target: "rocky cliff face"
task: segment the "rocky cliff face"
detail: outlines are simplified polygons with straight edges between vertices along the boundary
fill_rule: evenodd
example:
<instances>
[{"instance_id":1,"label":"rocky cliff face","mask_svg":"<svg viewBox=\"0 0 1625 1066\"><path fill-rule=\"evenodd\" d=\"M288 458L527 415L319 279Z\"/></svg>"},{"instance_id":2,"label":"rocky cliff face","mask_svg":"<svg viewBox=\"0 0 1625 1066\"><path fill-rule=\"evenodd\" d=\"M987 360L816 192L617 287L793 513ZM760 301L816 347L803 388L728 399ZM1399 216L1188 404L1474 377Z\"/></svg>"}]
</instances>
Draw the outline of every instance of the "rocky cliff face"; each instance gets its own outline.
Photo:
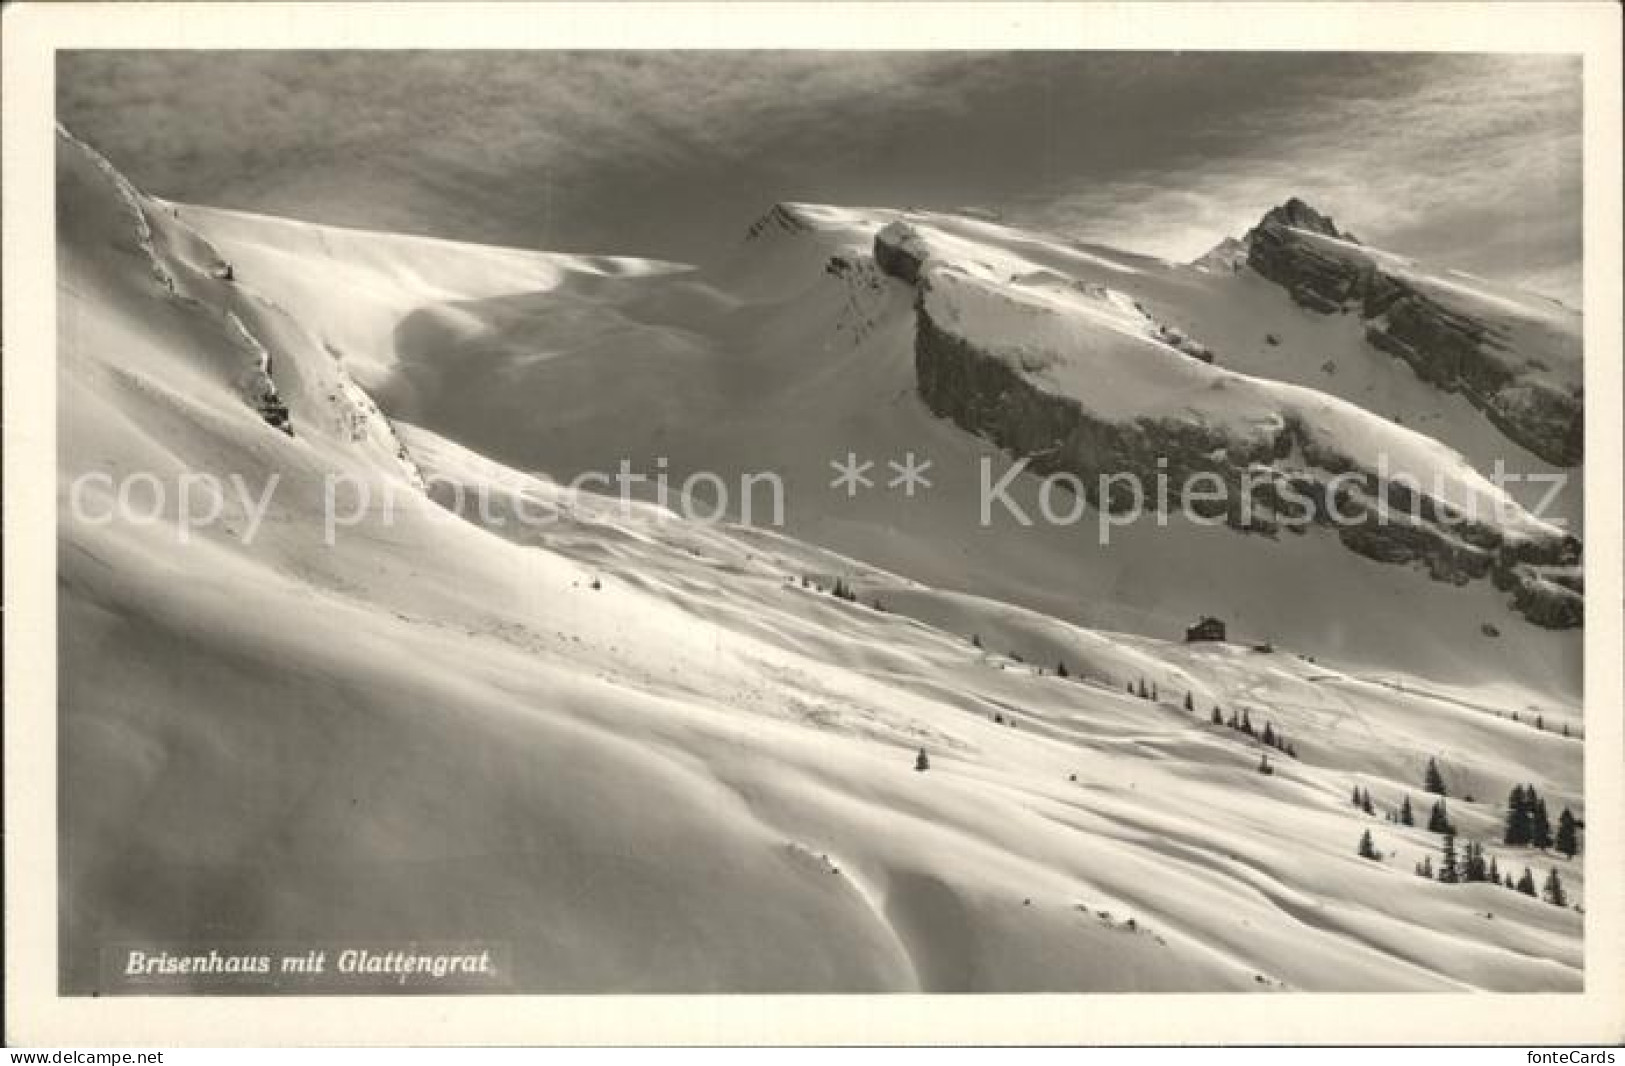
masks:
<instances>
[{"instance_id":1,"label":"rocky cliff face","mask_svg":"<svg viewBox=\"0 0 1625 1066\"><path fill-rule=\"evenodd\" d=\"M1513 441L1553 465L1576 466L1583 460L1583 395L1578 387L1564 388L1529 372L1538 362L1513 349L1505 328L1452 307L1400 271L1385 267L1383 259L1348 246L1314 239L1316 235L1352 243L1351 235L1338 231L1332 220L1296 199L1269 212L1247 236L1247 263L1262 276L1284 287L1297 304L1323 314L1355 312L1365 319L1368 343L1408 363L1421 378L1447 391L1461 393Z\"/></svg>"},{"instance_id":2,"label":"rocky cliff face","mask_svg":"<svg viewBox=\"0 0 1625 1066\"><path fill-rule=\"evenodd\" d=\"M1199 423L1168 420L1105 421L1087 414L1076 400L1038 388L1011 363L974 345L934 318L922 302L916 309L915 364L919 394L931 411L1019 456L1030 458L1032 470L1041 474L1068 473L1080 478L1082 492L1093 506L1120 514L1138 505L1127 491L1100 496L1101 477L1116 473L1137 475L1142 484L1153 484L1160 472L1176 482L1200 472L1214 473L1232 487L1252 464L1265 464L1291 450L1291 440L1283 434L1264 434L1246 441ZM1239 524L1245 516L1220 506L1209 513ZM1272 527L1257 519L1260 531Z\"/></svg>"},{"instance_id":3,"label":"rocky cliff face","mask_svg":"<svg viewBox=\"0 0 1625 1066\"><path fill-rule=\"evenodd\" d=\"M1539 626L1570 629L1583 623L1583 598L1577 590L1543 575L1541 567L1573 568L1580 558L1580 543L1570 536L1532 537L1509 535L1492 524L1463 518L1439 501L1363 469L1326 446L1292 416L1277 428L1243 435L1193 419L1136 417L1116 420L1089 411L1076 399L1040 386L1014 361L967 338L929 308L934 266L926 244L903 223L884 229L875 241L875 261L884 272L917 286L915 364L919 394L931 411L1029 461L1034 473L1075 475L1079 490L1094 508L1120 514L1145 505L1125 483L1109 481L1110 474L1133 474L1144 487L1163 475L1176 487L1199 475L1224 485L1223 501L1205 505L1190 500L1191 510L1241 531L1269 536L1303 532L1312 524L1335 528L1341 543L1354 552L1382 562L1416 566L1435 579L1459 585L1487 578L1513 595L1513 608Z\"/></svg>"},{"instance_id":4,"label":"rocky cliff face","mask_svg":"<svg viewBox=\"0 0 1625 1066\"><path fill-rule=\"evenodd\" d=\"M1294 197L1268 211L1261 220L1260 226L1284 226L1322 234L1330 237L1358 243L1352 233L1339 230L1331 216L1323 214L1299 198Z\"/></svg>"}]
</instances>

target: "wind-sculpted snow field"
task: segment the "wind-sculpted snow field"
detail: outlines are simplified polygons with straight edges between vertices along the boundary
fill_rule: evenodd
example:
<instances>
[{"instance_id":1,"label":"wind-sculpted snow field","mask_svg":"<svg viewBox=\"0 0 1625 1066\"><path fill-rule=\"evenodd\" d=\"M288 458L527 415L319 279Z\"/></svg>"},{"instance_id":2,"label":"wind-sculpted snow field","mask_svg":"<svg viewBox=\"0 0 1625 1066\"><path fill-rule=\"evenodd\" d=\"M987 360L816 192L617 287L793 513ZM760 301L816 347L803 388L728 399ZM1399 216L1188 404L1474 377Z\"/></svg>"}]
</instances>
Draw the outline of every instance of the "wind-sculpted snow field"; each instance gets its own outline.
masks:
<instances>
[{"instance_id":1,"label":"wind-sculpted snow field","mask_svg":"<svg viewBox=\"0 0 1625 1066\"><path fill-rule=\"evenodd\" d=\"M1078 528L975 521L981 459L1005 471L1013 459L927 411L912 388L912 293L864 258L883 216L804 208L798 234L773 224L714 272L632 259L561 256L350 231L155 201L120 183L110 165L64 134L58 140L62 987L104 991L106 945L480 941L503 946L505 988L565 992L907 992L1572 991L1582 987L1583 858L1500 843L1506 796L1521 783L1583 819L1579 633L1531 626L1486 581L1460 587L1347 553L1326 534L1267 538L1180 522L1127 527L1104 549ZM1411 412L1428 399L1329 321L1323 327L1254 277L1217 275L948 219L944 232L1127 291L1185 330L1167 307L1241 306L1224 327L1299 339L1322 329L1343 370ZM682 501L625 500L562 483L627 458L644 470L778 473L786 489L784 526L695 521ZM1414 872L1443 858L1422 782L1430 757L1442 771L1453 826L1510 874L1560 872L1568 907L1491 883L1447 884ZM1491 448L1475 411L1437 396L1434 433L1476 468ZM172 495L150 512L129 506L188 477L236 486L203 523ZM832 490L829 462L851 452L880 462L872 492ZM885 490L885 459L931 455L931 491ZM1226 615L1238 643L1180 643L1198 613ZM1237 372L1269 377L1271 355L1238 356ZM1010 496L1036 511L1035 479L1020 478ZM1408 797L1418 825L1391 821Z\"/></svg>"}]
</instances>

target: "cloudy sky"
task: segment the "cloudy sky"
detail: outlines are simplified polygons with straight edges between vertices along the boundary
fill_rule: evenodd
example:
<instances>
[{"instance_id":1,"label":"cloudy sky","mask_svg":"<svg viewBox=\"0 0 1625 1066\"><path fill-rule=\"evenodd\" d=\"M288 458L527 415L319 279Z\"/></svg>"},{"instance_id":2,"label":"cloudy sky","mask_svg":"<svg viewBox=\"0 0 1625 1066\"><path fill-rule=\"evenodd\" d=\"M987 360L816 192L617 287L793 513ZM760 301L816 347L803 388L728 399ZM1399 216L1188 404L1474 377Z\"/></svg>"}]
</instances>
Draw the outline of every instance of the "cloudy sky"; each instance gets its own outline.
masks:
<instances>
[{"instance_id":1,"label":"cloudy sky","mask_svg":"<svg viewBox=\"0 0 1625 1066\"><path fill-rule=\"evenodd\" d=\"M1080 238L1176 258L1192 258L1290 195L1305 197L1369 243L1580 302L1581 97L1579 60L1560 57L1199 53L594 52L590 53L65 53L58 62L59 118L153 193L180 200L493 243L703 261L728 246L758 213L779 199L890 206L981 206Z\"/></svg>"}]
</instances>

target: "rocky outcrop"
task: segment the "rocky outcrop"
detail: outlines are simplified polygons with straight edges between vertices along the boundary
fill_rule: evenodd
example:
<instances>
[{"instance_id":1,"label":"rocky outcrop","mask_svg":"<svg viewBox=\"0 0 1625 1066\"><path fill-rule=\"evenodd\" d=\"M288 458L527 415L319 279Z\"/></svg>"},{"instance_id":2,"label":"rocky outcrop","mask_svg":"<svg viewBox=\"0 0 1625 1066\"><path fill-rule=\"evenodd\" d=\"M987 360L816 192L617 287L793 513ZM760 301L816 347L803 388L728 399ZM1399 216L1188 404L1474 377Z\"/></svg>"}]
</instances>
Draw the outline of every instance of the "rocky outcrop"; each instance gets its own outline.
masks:
<instances>
[{"instance_id":1,"label":"rocky outcrop","mask_svg":"<svg viewBox=\"0 0 1625 1066\"><path fill-rule=\"evenodd\" d=\"M1512 585L1514 609L1536 624L1546 628L1561 629L1582 627L1584 620L1584 599L1582 595L1563 585L1530 572L1519 574L1517 581Z\"/></svg>"},{"instance_id":2,"label":"rocky outcrop","mask_svg":"<svg viewBox=\"0 0 1625 1066\"><path fill-rule=\"evenodd\" d=\"M878 231L875 237L873 253L875 261L883 272L911 284L916 284L929 254L928 247L923 239L913 227L902 221L894 221Z\"/></svg>"},{"instance_id":3,"label":"rocky outcrop","mask_svg":"<svg viewBox=\"0 0 1625 1066\"><path fill-rule=\"evenodd\" d=\"M1247 236L1247 262L1257 273L1282 286L1297 304L1323 314L1355 312L1367 321L1366 340L1375 347L1405 361L1421 378L1446 391L1461 393L1508 438L1548 462L1565 467L1583 461L1583 397L1579 387L1563 388L1528 373L1529 360L1510 350L1504 329L1443 304L1409 279L1381 266L1381 260L1304 237L1305 232L1349 242L1350 236L1337 230L1333 221L1297 199L1270 211Z\"/></svg>"},{"instance_id":4,"label":"rocky outcrop","mask_svg":"<svg viewBox=\"0 0 1625 1066\"><path fill-rule=\"evenodd\" d=\"M1282 204L1270 209L1260 221L1259 228L1270 226L1284 226L1308 231L1339 239L1354 241L1353 234L1339 230L1331 216L1323 214L1301 199L1294 196Z\"/></svg>"},{"instance_id":5,"label":"rocky outcrop","mask_svg":"<svg viewBox=\"0 0 1625 1066\"><path fill-rule=\"evenodd\" d=\"M834 254L826 261L824 272L844 285L844 298L834 327L837 334L848 337L853 345L864 343L877 327L887 305L885 283L880 269L874 261L860 255Z\"/></svg>"},{"instance_id":6,"label":"rocky outcrop","mask_svg":"<svg viewBox=\"0 0 1625 1066\"><path fill-rule=\"evenodd\" d=\"M1451 392L1460 392L1508 438L1543 459L1559 466L1577 466L1584 458L1583 395L1544 383L1520 379L1504 364L1485 355L1485 346L1492 342L1486 327L1446 310L1427 298L1413 293L1400 296L1386 307L1386 320L1366 327L1368 343L1405 361L1423 379Z\"/></svg>"},{"instance_id":7,"label":"rocky outcrop","mask_svg":"<svg viewBox=\"0 0 1625 1066\"><path fill-rule=\"evenodd\" d=\"M1073 398L1037 386L1012 362L973 343L931 314L926 298L933 280L928 269L919 282L922 298L916 301L915 364L919 394L931 411L1027 460L1036 474L1070 474L1091 506L1119 515L1149 505L1128 485L1110 475L1132 474L1141 486L1153 486L1161 476L1177 487L1200 473L1224 484L1223 499L1205 505L1189 500L1192 511L1251 533L1302 532L1308 523L1332 527L1346 548L1377 561L1421 567L1433 579L1459 585L1489 577L1513 595L1513 607L1537 625L1561 629L1582 624L1583 600L1571 589L1540 576L1536 565L1568 566L1579 561L1580 543L1569 537L1532 538L1508 536L1495 526L1462 519L1440 502L1354 466L1346 457L1325 450L1307 428L1286 416L1278 429L1241 437L1199 421L1170 418L1102 419ZM921 270L919 259L893 259L905 269Z\"/></svg>"},{"instance_id":8,"label":"rocky outcrop","mask_svg":"<svg viewBox=\"0 0 1625 1066\"><path fill-rule=\"evenodd\" d=\"M1153 328L1156 339L1179 351L1200 361L1210 364L1215 362L1214 354L1210 348L1180 330L1162 323L1155 323Z\"/></svg>"},{"instance_id":9,"label":"rocky outcrop","mask_svg":"<svg viewBox=\"0 0 1625 1066\"><path fill-rule=\"evenodd\" d=\"M225 318L233 337L249 357L248 365L241 376L238 386L245 400L267 424L291 437L295 435L290 413L278 390L272 374L272 362L270 354L234 311L226 311Z\"/></svg>"},{"instance_id":10,"label":"rocky outcrop","mask_svg":"<svg viewBox=\"0 0 1625 1066\"><path fill-rule=\"evenodd\" d=\"M813 228L812 224L796 212L792 206L784 203L778 203L752 223L746 234L746 240L754 240L774 231L795 234L809 231Z\"/></svg>"},{"instance_id":11,"label":"rocky outcrop","mask_svg":"<svg viewBox=\"0 0 1625 1066\"><path fill-rule=\"evenodd\" d=\"M1247 262L1256 272L1286 289L1291 299L1308 309L1327 314L1342 312L1358 280L1358 272L1351 270L1347 259L1321 252L1316 245L1298 239L1293 229L1283 224L1265 222L1251 232L1247 239Z\"/></svg>"}]
</instances>

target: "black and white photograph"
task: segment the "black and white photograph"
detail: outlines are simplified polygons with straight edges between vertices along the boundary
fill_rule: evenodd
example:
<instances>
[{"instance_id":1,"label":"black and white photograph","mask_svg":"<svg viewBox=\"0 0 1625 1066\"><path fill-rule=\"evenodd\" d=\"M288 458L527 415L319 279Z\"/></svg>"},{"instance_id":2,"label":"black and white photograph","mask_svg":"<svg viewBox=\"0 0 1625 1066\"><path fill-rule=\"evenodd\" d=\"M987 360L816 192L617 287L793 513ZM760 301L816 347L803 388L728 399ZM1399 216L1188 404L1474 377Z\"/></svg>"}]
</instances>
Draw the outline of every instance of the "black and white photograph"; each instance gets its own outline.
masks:
<instances>
[{"instance_id":1,"label":"black and white photograph","mask_svg":"<svg viewBox=\"0 0 1625 1066\"><path fill-rule=\"evenodd\" d=\"M1618 292L1592 307L1594 255L1618 269L1618 233L1587 231L1587 172L1590 123L1586 56L1559 48L1104 47L1056 32L1023 47L804 46L554 47L520 36L492 47L196 45L167 46L58 46L30 112L49 125L48 204L6 200L50 234L40 306L7 293L7 311L43 319L41 348L6 342L7 453L33 444L54 609L30 620L51 657L7 652L9 756L15 673L38 674L52 704L29 715L51 764L49 822L50 994L65 1001L391 997L633 996L913 996L1446 994L1580 997L1617 986L1618 914L1599 948L1592 908L1618 908ZM44 445L16 430L12 362L53 383Z\"/></svg>"}]
</instances>

